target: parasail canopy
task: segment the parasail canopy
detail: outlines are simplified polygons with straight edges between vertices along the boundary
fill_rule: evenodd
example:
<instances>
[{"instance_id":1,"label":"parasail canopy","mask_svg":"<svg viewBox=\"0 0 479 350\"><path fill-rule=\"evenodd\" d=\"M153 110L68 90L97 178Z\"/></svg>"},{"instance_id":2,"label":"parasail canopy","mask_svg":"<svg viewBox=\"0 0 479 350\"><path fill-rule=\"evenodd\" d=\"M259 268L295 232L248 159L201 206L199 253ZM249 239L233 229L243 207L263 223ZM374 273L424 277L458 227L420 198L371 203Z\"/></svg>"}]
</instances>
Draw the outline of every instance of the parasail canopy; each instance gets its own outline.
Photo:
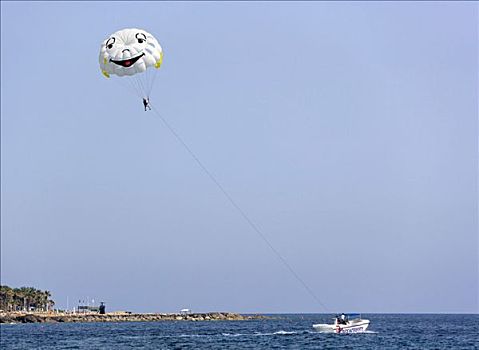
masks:
<instances>
[{"instance_id":1,"label":"parasail canopy","mask_svg":"<svg viewBox=\"0 0 479 350\"><path fill-rule=\"evenodd\" d=\"M117 31L104 40L100 47L99 62L101 71L104 76L108 78L112 75L123 77L132 78L130 84L143 97L149 96L153 85L156 70L161 66L163 58L163 51L157 39L151 34L145 30L134 28L128 28Z\"/></svg>"}]
</instances>

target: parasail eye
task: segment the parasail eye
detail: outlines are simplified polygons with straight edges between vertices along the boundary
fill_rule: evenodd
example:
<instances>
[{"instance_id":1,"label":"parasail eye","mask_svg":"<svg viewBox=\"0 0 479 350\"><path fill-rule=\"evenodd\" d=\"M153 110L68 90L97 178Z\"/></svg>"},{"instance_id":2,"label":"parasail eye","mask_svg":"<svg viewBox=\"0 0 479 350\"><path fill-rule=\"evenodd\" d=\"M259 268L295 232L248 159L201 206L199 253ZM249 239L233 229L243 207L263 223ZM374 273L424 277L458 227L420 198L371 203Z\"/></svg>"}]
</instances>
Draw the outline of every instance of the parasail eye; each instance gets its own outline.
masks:
<instances>
[{"instance_id":1,"label":"parasail eye","mask_svg":"<svg viewBox=\"0 0 479 350\"><path fill-rule=\"evenodd\" d=\"M115 44L115 38L113 37L109 39L108 40L106 44L106 46L108 49L112 49L113 47L114 42Z\"/></svg>"},{"instance_id":2,"label":"parasail eye","mask_svg":"<svg viewBox=\"0 0 479 350\"><path fill-rule=\"evenodd\" d=\"M146 41L146 35L142 33L137 33L135 36L136 40L137 38L138 43L142 44L143 43Z\"/></svg>"}]
</instances>

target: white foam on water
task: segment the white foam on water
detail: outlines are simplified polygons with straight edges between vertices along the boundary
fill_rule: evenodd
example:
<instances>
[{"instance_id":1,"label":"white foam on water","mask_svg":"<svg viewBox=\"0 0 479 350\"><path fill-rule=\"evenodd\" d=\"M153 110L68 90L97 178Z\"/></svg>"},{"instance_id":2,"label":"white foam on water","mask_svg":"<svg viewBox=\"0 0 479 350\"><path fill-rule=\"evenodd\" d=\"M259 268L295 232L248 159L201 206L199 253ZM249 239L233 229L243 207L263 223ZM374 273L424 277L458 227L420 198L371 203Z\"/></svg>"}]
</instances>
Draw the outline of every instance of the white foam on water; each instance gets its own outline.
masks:
<instances>
[{"instance_id":1,"label":"white foam on water","mask_svg":"<svg viewBox=\"0 0 479 350\"><path fill-rule=\"evenodd\" d=\"M287 331L281 330L271 333L260 333L258 332L253 335L258 336L268 336L285 335L290 335L297 334L297 332L293 331L289 332Z\"/></svg>"},{"instance_id":2,"label":"white foam on water","mask_svg":"<svg viewBox=\"0 0 479 350\"><path fill-rule=\"evenodd\" d=\"M335 333L334 330L326 330L322 331L318 330L310 333L314 333L327 334L333 334Z\"/></svg>"},{"instance_id":3,"label":"white foam on water","mask_svg":"<svg viewBox=\"0 0 479 350\"><path fill-rule=\"evenodd\" d=\"M200 334L181 334L178 336L172 336L175 337L180 337L184 338L193 337L208 337L212 335Z\"/></svg>"},{"instance_id":4,"label":"white foam on water","mask_svg":"<svg viewBox=\"0 0 479 350\"><path fill-rule=\"evenodd\" d=\"M222 333L223 336L230 337L234 337L245 336L246 334L237 333L233 334L227 333Z\"/></svg>"},{"instance_id":5,"label":"white foam on water","mask_svg":"<svg viewBox=\"0 0 479 350\"><path fill-rule=\"evenodd\" d=\"M290 335L298 333L293 331L290 332L282 330L272 333L275 335Z\"/></svg>"},{"instance_id":6,"label":"white foam on water","mask_svg":"<svg viewBox=\"0 0 479 350\"><path fill-rule=\"evenodd\" d=\"M246 334L242 333L221 333L222 336L226 337L230 337L251 336L269 336L288 335L293 335L301 333L302 334L312 334L319 333L315 331L305 330L300 332L296 331L292 331L278 330L280 331L263 333L262 332L258 332Z\"/></svg>"}]
</instances>

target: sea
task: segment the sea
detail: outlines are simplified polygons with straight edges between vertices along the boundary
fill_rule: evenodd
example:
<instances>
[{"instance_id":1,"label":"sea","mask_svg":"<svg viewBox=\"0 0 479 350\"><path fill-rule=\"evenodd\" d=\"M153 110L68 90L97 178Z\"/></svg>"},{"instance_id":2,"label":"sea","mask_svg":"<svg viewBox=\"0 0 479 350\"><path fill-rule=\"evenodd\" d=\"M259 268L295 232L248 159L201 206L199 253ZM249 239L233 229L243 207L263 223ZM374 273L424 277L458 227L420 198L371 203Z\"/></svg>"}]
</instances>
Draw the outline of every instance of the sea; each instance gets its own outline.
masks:
<instances>
[{"instance_id":1,"label":"sea","mask_svg":"<svg viewBox=\"0 0 479 350\"><path fill-rule=\"evenodd\" d=\"M348 334L318 333L311 326L316 323L331 323L334 315L314 314L274 314L272 319L243 321L175 321L108 323L69 323L1 324L0 348L4 350L29 349L107 349L115 350L126 349L335 349L479 349L479 315L475 314L363 314L362 317L371 320L370 328L364 333Z\"/></svg>"}]
</instances>

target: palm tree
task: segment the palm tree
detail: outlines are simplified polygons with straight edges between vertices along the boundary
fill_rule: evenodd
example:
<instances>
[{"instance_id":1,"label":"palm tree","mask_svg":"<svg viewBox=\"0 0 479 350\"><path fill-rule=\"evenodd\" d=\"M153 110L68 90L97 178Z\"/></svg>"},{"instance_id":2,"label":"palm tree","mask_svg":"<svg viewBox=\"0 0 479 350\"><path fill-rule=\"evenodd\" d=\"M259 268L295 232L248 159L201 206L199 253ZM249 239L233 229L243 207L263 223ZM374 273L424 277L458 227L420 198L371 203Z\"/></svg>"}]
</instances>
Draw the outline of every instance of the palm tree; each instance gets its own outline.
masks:
<instances>
[{"instance_id":1,"label":"palm tree","mask_svg":"<svg viewBox=\"0 0 479 350\"><path fill-rule=\"evenodd\" d=\"M44 291L31 287L11 288L8 286L0 285L0 309L7 311L16 311L20 310L29 311L32 309L36 311L42 310L47 311L52 308L55 302L49 298L51 297L51 291Z\"/></svg>"},{"instance_id":2,"label":"palm tree","mask_svg":"<svg viewBox=\"0 0 479 350\"><path fill-rule=\"evenodd\" d=\"M16 312L18 310L25 309L26 307L26 292L25 287L20 287L22 288L16 288L14 289L15 295L15 301L14 303Z\"/></svg>"},{"instance_id":3,"label":"palm tree","mask_svg":"<svg viewBox=\"0 0 479 350\"><path fill-rule=\"evenodd\" d=\"M9 310L13 301L13 297L14 293L12 289L10 287L6 286L0 286L0 309L7 311Z\"/></svg>"},{"instance_id":4,"label":"palm tree","mask_svg":"<svg viewBox=\"0 0 479 350\"><path fill-rule=\"evenodd\" d=\"M50 299L49 301L48 299L47 305L47 309L49 310L53 310L53 308L55 304L54 300Z\"/></svg>"},{"instance_id":5,"label":"palm tree","mask_svg":"<svg viewBox=\"0 0 479 350\"><path fill-rule=\"evenodd\" d=\"M35 311L39 311L43 309L43 302L44 296L42 291L40 290L35 290L34 293L33 304L34 302Z\"/></svg>"},{"instance_id":6,"label":"palm tree","mask_svg":"<svg viewBox=\"0 0 479 350\"><path fill-rule=\"evenodd\" d=\"M47 290L46 289L43 293L43 303L45 311L49 311L50 309L49 305L50 307L49 299L51 296L51 292Z\"/></svg>"},{"instance_id":7,"label":"palm tree","mask_svg":"<svg viewBox=\"0 0 479 350\"><path fill-rule=\"evenodd\" d=\"M17 304L19 304L23 310L24 311L30 311L30 307L33 301L34 301L35 293L35 288L29 287L22 287L18 289L16 289L17 293L17 297L18 301Z\"/></svg>"}]
</instances>

